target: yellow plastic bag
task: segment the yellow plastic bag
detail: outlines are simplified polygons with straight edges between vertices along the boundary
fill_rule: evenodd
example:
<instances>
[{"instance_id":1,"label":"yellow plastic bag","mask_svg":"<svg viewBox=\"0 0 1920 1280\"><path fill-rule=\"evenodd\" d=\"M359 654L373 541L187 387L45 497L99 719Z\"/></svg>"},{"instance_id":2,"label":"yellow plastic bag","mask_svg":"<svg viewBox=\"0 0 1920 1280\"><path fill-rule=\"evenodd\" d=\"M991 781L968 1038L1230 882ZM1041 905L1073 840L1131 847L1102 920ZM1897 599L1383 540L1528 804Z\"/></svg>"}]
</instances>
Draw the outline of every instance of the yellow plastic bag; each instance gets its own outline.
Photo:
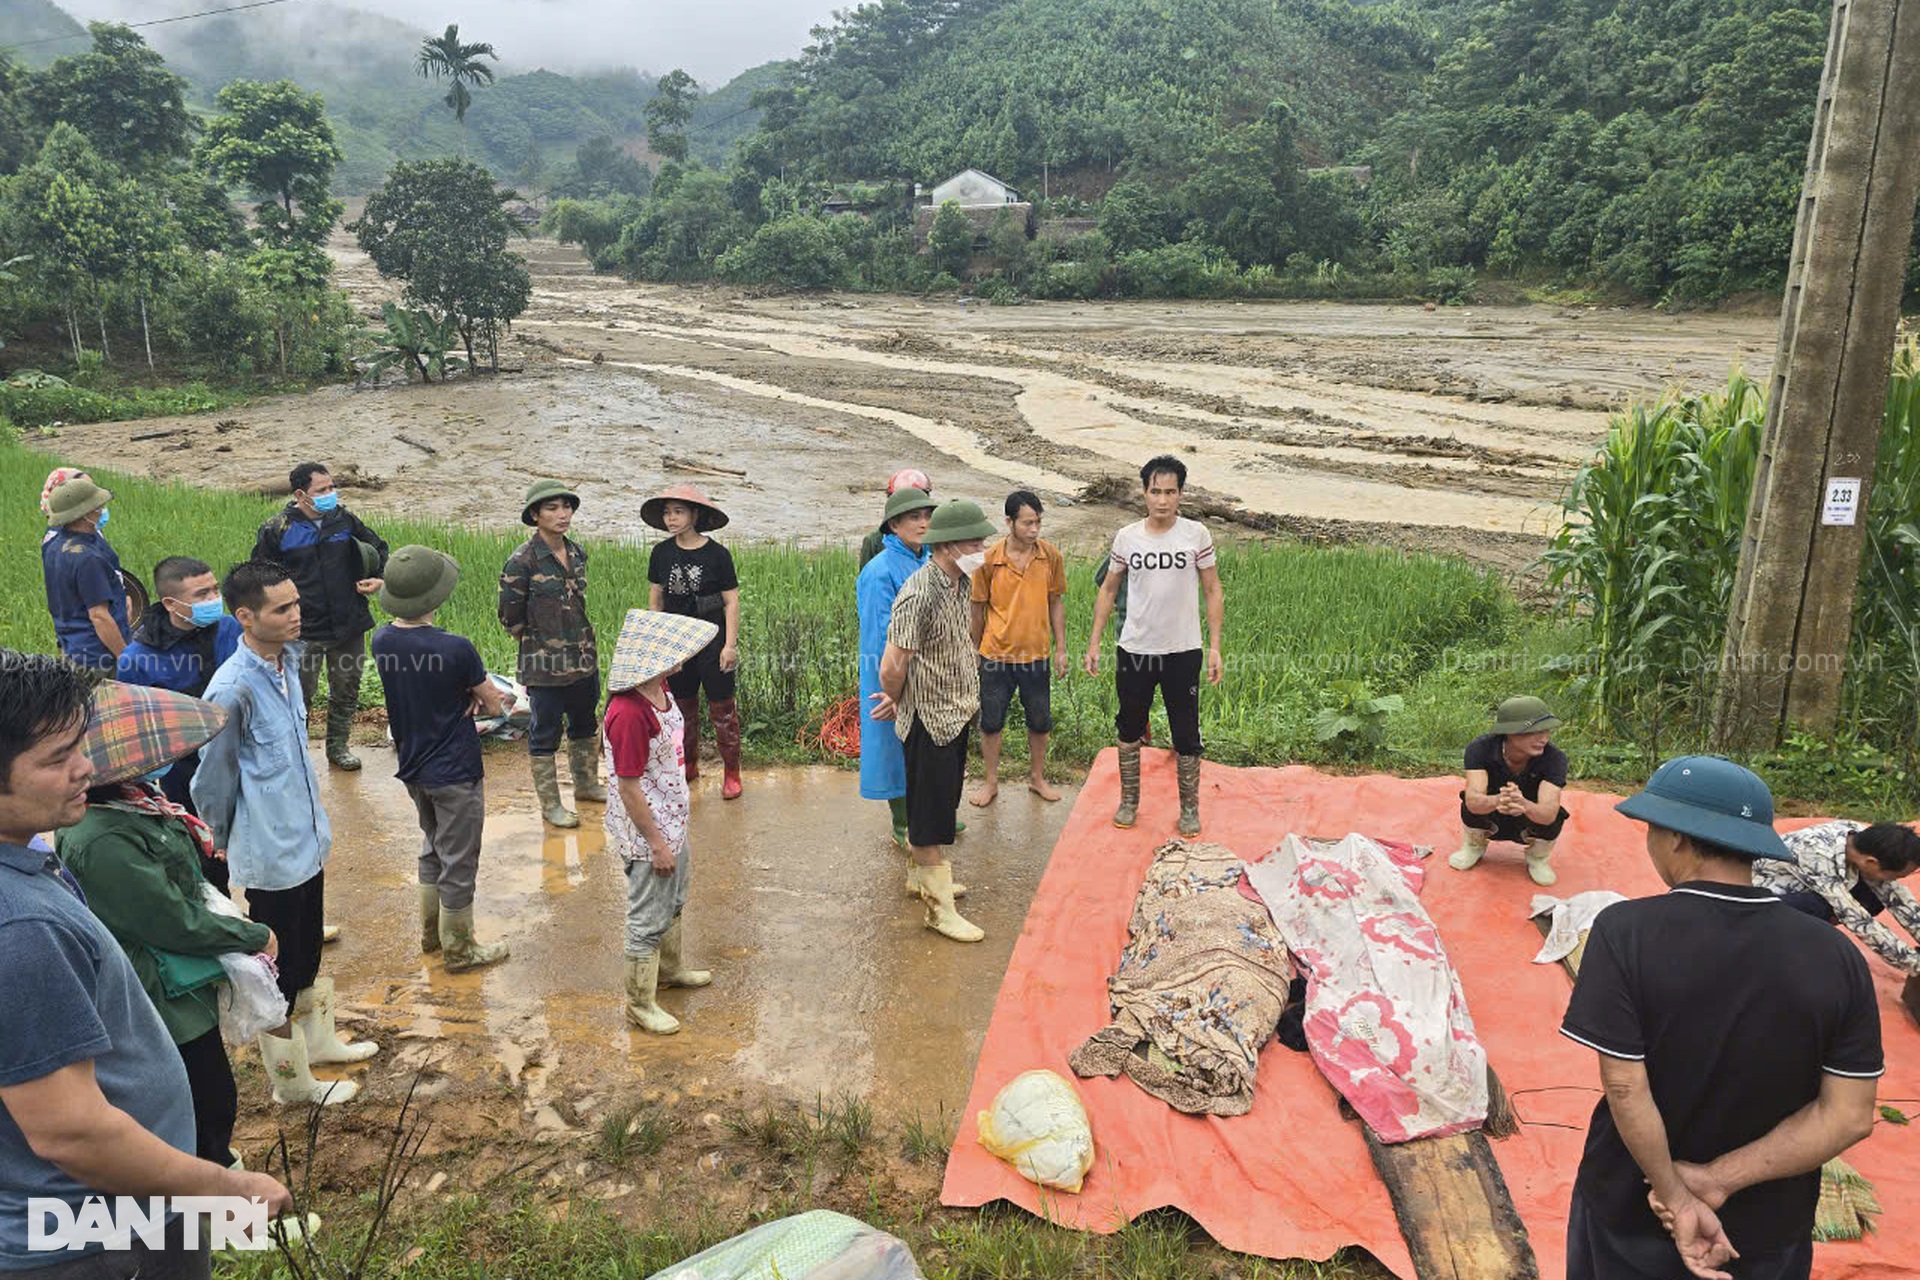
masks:
<instances>
[{"instance_id":1,"label":"yellow plastic bag","mask_svg":"<svg viewBox=\"0 0 1920 1280\"><path fill-rule=\"evenodd\" d=\"M978 1113L977 1124L980 1143L989 1153L1011 1164L1015 1171L1034 1183L1078 1194L1095 1157L1088 1117L1073 1085L1055 1072L1033 1069L1014 1078L996 1095L989 1110Z\"/></svg>"}]
</instances>

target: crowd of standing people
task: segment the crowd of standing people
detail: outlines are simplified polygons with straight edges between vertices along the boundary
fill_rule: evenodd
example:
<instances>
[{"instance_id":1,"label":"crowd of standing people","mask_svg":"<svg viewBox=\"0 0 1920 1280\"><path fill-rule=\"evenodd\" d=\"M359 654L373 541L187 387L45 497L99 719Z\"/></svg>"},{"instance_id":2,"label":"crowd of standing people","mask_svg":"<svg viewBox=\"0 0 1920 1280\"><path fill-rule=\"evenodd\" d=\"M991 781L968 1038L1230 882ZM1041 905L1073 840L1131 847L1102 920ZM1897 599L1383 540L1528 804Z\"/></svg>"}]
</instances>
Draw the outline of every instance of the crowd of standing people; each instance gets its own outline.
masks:
<instances>
[{"instance_id":1,"label":"crowd of standing people","mask_svg":"<svg viewBox=\"0 0 1920 1280\"><path fill-rule=\"evenodd\" d=\"M43 494L45 590L62 658L0 652L0 970L28 992L0 1049L0 1270L53 1274L22 1240L28 1196L239 1194L285 1208L285 1188L245 1169L231 1144L238 1101L216 1000L228 956L267 957L280 995L278 1021L256 1039L276 1103L335 1105L355 1096L355 1082L316 1078L311 1066L366 1061L380 1046L340 1035L323 958L330 825L307 740L312 704L325 677L324 761L340 772L361 769L350 739L369 653L382 689L399 777L419 816L419 947L454 973L506 961L509 945L474 936L486 810L484 758L475 717L505 717L517 687L488 673L475 643L436 624L462 568L429 546L392 548L345 504L327 466L303 462L289 474L290 501L259 528L251 557L222 575L187 553L154 565L151 606L130 619L122 567L105 534L112 495L82 472L56 471ZM1647 852L1671 893L1610 908L1596 921L1562 1032L1597 1052L1606 1097L1596 1110L1570 1208L1571 1277L1806 1277L1816 1170L1868 1129L1881 1057L1877 1008L1863 956L1826 923L1852 928L1890 963L1920 973L1920 956L1877 917L1920 926L1920 905L1898 882L1920 867L1920 836L1897 825L1829 824L1781 841L1760 779L1723 759L1692 756L1668 763L1620 811L1647 824ZM728 515L693 485L673 486L642 505L642 520L665 535L651 550L647 607L626 609L605 676L588 605L588 551L571 534L582 500L565 482L541 479L527 490L519 517L529 534L500 570L496 616L517 645L516 680L531 706L526 749L542 821L566 830L596 803L626 880L625 1017L649 1035L679 1030L659 991L713 982L688 960L684 938L702 696L721 763L723 801L743 795L738 704L743 586L719 532ZM1002 737L1017 698L1027 732L1029 794L1059 800L1046 775L1054 683L1068 676L1065 557L1042 537L1043 501L1025 489L1006 496L998 526L971 500L937 501L923 471L893 476L856 580L862 797L884 802L927 928L959 943L980 942L952 862L963 800L982 810L998 801ZM1179 835L1200 835L1201 690L1222 681L1225 595L1207 527L1180 515L1187 467L1166 455L1140 469L1145 518L1119 530L1104 561L1082 668L1097 676L1113 621L1119 829L1141 821L1142 757L1157 696L1174 750ZM1479 867L1492 842L1519 843L1532 881L1551 886L1568 766L1545 702L1511 697L1465 753L1456 872ZM140 1274L205 1276L206 1256L175 1233L140 1259ZM1762 1009L1723 997L1757 982L1772 994ZM976 727L985 776L964 793ZM572 806L563 803L558 755L564 738ZM391 619L374 630L371 600Z\"/></svg>"}]
</instances>

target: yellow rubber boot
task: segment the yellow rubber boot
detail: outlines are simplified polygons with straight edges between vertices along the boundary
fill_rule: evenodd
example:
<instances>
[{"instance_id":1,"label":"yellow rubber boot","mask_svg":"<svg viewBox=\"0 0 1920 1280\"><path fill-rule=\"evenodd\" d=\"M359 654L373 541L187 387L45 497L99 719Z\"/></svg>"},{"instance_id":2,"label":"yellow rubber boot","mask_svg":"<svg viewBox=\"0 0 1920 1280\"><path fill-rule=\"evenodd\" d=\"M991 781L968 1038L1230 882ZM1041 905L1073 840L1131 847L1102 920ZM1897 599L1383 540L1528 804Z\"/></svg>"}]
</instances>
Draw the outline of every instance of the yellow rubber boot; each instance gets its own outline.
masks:
<instances>
[{"instance_id":1,"label":"yellow rubber boot","mask_svg":"<svg viewBox=\"0 0 1920 1280\"><path fill-rule=\"evenodd\" d=\"M627 956L626 961L626 1018L648 1034L667 1035L680 1031L680 1022L658 1005L656 1000L660 966L660 956L657 951L646 956Z\"/></svg>"},{"instance_id":2,"label":"yellow rubber boot","mask_svg":"<svg viewBox=\"0 0 1920 1280\"><path fill-rule=\"evenodd\" d=\"M1554 840L1531 839L1526 842L1526 865L1529 876L1536 885L1548 887L1557 883L1557 874L1550 865L1555 844Z\"/></svg>"},{"instance_id":3,"label":"yellow rubber boot","mask_svg":"<svg viewBox=\"0 0 1920 1280\"><path fill-rule=\"evenodd\" d=\"M981 941L985 936L984 931L961 916L955 907L951 863L944 862L917 868L920 885L920 895L926 907L925 926L955 941L969 943Z\"/></svg>"},{"instance_id":4,"label":"yellow rubber boot","mask_svg":"<svg viewBox=\"0 0 1920 1280\"><path fill-rule=\"evenodd\" d=\"M1448 863L1453 869L1460 871L1471 870L1485 855L1491 834L1484 830L1472 828L1463 828L1462 847L1449 856Z\"/></svg>"},{"instance_id":5,"label":"yellow rubber boot","mask_svg":"<svg viewBox=\"0 0 1920 1280\"><path fill-rule=\"evenodd\" d=\"M683 959L683 919L677 914L661 941L659 948L659 983L665 987L700 988L711 984L712 976L709 971L687 968Z\"/></svg>"}]
</instances>

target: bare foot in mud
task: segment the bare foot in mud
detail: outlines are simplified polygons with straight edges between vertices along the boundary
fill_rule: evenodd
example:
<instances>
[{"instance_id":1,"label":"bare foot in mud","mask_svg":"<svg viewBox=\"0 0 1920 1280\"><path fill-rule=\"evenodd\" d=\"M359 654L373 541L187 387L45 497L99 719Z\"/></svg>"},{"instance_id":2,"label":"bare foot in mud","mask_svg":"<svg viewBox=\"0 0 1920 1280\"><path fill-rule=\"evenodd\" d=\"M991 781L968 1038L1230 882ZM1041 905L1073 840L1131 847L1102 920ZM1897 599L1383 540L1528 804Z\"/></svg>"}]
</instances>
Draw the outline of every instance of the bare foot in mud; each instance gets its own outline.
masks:
<instances>
[{"instance_id":1,"label":"bare foot in mud","mask_svg":"<svg viewBox=\"0 0 1920 1280\"><path fill-rule=\"evenodd\" d=\"M1061 799L1060 793L1049 785L1044 777L1030 777L1027 784L1028 790L1033 794L1050 803L1057 802Z\"/></svg>"},{"instance_id":2,"label":"bare foot in mud","mask_svg":"<svg viewBox=\"0 0 1920 1280\"><path fill-rule=\"evenodd\" d=\"M998 793L997 779L989 778L982 782L969 798L969 802L975 807L984 808L994 803Z\"/></svg>"}]
</instances>

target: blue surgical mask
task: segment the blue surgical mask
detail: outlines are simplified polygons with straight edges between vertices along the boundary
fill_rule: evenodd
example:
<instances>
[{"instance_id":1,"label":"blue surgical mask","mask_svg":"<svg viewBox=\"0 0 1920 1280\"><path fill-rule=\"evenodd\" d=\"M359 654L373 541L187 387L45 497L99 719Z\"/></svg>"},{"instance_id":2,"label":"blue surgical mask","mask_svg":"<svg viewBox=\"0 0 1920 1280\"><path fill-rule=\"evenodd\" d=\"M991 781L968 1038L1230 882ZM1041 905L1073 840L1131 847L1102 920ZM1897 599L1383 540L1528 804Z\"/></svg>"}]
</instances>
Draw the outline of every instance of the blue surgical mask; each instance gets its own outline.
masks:
<instances>
[{"instance_id":1,"label":"blue surgical mask","mask_svg":"<svg viewBox=\"0 0 1920 1280\"><path fill-rule=\"evenodd\" d=\"M316 496L311 499L312 504L316 510L322 513L328 513L334 511L339 506L339 495L335 490L328 493Z\"/></svg>"},{"instance_id":2,"label":"blue surgical mask","mask_svg":"<svg viewBox=\"0 0 1920 1280\"><path fill-rule=\"evenodd\" d=\"M96 525L96 532L105 528L108 523L110 513L108 509L103 507L99 510Z\"/></svg>"},{"instance_id":3,"label":"blue surgical mask","mask_svg":"<svg viewBox=\"0 0 1920 1280\"><path fill-rule=\"evenodd\" d=\"M193 602L191 606L191 620L194 626L202 628L216 624L224 615L224 605L220 599Z\"/></svg>"},{"instance_id":4,"label":"blue surgical mask","mask_svg":"<svg viewBox=\"0 0 1920 1280\"><path fill-rule=\"evenodd\" d=\"M174 763L169 763L142 776L136 781L158 785L161 781L174 767Z\"/></svg>"}]
</instances>

